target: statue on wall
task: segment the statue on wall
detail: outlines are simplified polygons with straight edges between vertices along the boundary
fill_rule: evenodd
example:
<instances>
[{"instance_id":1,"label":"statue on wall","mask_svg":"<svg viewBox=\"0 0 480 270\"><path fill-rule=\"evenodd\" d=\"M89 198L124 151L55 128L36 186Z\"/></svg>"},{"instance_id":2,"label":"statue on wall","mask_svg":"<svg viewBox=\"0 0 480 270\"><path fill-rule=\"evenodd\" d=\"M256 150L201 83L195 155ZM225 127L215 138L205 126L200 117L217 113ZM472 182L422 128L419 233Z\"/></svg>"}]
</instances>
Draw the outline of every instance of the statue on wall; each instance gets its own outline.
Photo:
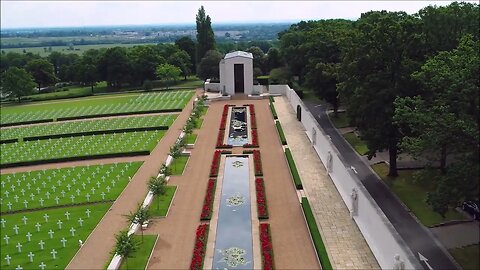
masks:
<instances>
[{"instance_id":1,"label":"statue on wall","mask_svg":"<svg viewBox=\"0 0 480 270\"><path fill-rule=\"evenodd\" d=\"M351 205L350 214L353 219L353 216L357 215L358 205L358 196L356 188L354 187L351 192L350 197L351 195Z\"/></svg>"},{"instance_id":2,"label":"statue on wall","mask_svg":"<svg viewBox=\"0 0 480 270\"><path fill-rule=\"evenodd\" d=\"M333 170L333 157L331 152L329 151L328 150L327 163L327 169L328 173L331 173Z\"/></svg>"},{"instance_id":3,"label":"statue on wall","mask_svg":"<svg viewBox=\"0 0 480 270\"><path fill-rule=\"evenodd\" d=\"M394 261L393 268L395 270L403 270L405 269L405 265L404 261L400 259L400 255L396 254L394 257Z\"/></svg>"}]
</instances>

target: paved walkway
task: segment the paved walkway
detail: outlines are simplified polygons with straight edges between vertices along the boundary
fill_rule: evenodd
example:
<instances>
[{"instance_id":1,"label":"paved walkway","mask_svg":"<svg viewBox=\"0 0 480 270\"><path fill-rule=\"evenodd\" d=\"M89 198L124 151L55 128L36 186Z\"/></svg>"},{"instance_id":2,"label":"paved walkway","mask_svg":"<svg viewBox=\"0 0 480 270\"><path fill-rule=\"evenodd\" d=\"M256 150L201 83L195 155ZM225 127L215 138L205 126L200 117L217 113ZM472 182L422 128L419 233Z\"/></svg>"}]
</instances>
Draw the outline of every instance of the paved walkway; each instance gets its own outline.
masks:
<instances>
[{"instance_id":1,"label":"paved walkway","mask_svg":"<svg viewBox=\"0 0 480 270\"><path fill-rule=\"evenodd\" d=\"M177 192L169 212L168 217L156 220L145 232L151 234L159 234L159 239L147 268L152 269L185 269L189 267L192 255L196 228L201 223L199 219L204 198L212 159L224 104L241 104L251 103L255 104L257 123L258 127L267 197L270 217L268 221L271 225L273 248L275 255L275 264L277 269L320 269L318 263L293 185L288 170L276 132L268 105L268 100L232 100L213 102L204 118L202 129L195 131L198 135L196 144L191 151L191 156L183 175L172 177L169 184L178 186ZM239 149L235 148L235 153Z\"/></svg>"},{"instance_id":2,"label":"paved walkway","mask_svg":"<svg viewBox=\"0 0 480 270\"><path fill-rule=\"evenodd\" d=\"M181 132L183 126L190 114L195 95L188 103L164 136L139 169L130 182L117 199L109 210L89 236L77 253L67 266L67 269L102 269L110 258L110 253L114 246L115 242L115 236L119 231L127 229L129 225L124 215L135 210L139 203L143 201L147 192L147 182L151 176L156 176L161 165L165 160L169 152L169 148L176 140ZM162 244L161 236L157 247ZM198 95L202 91L197 91Z\"/></svg>"},{"instance_id":3,"label":"paved walkway","mask_svg":"<svg viewBox=\"0 0 480 270\"><path fill-rule=\"evenodd\" d=\"M480 244L480 221L473 221L469 222L451 225L440 226L428 229L434 233L434 234L442 243L447 249L456 248L474 244Z\"/></svg>"},{"instance_id":4,"label":"paved walkway","mask_svg":"<svg viewBox=\"0 0 480 270\"><path fill-rule=\"evenodd\" d=\"M358 228L349 215L349 211L338 193L333 183L326 172L325 168L312 147L301 123L296 120L295 113L285 97L275 97L275 107L294 158L302 180L303 186L313 210L315 218L329 255L332 265L334 269L378 269L379 266L369 247Z\"/></svg>"}]
</instances>

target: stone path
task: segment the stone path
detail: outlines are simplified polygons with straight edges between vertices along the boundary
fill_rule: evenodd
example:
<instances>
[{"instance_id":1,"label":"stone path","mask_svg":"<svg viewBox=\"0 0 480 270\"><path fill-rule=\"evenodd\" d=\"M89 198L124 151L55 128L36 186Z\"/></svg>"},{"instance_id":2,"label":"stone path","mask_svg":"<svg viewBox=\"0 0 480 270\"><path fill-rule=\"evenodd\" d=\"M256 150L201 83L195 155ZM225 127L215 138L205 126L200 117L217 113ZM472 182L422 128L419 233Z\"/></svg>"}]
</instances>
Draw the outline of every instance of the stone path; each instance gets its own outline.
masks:
<instances>
[{"instance_id":1,"label":"stone path","mask_svg":"<svg viewBox=\"0 0 480 270\"><path fill-rule=\"evenodd\" d=\"M209 173L224 104L235 104L240 105L248 103L255 104L257 122L269 211L270 217L268 221L271 226L276 269L320 269L302 212L287 166L268 105L268 100L231 100L213 102L205 116L202 128L196 131L198 135L196 145L191 151L191 156L183 175L172 177L169 184L178 186L176 195L169 212L168 217L155 220L145 233L159 234L159 241L156 246L148 266L149 269L185 269L189 267L192 255L196 228L201 223L199 219L209 177ZM233 152L239 152L236 147Z\"/></svg>"},{"instance_id":2,"label":"stone path","mask_svg":"<svg viewBox=\"0 0 480 270\"><path fill-rule=\"evenodd\" d=\"M135 175L97 226L92 232L74 257L67 266L67 269L102 269L107 263L110 257L110 253L115 243L115 236L119 231L127 229L129 225L125 216L131 211L135 210L139 203L143 201L147 192L147 182L151 176L156 176L161 165L165 160L169 152L170 145L173 145L181 132L183 126L190 114L195 95L188 103L164 136L147 158ZM160 236L159 242L157 246L163 242ZM202 91L197 91L198 95Z\"/></svg>"},{"instance_id":3,"label":"stone path","mask_svg":"<svg viewBox=\"0 0 480 270\"><path fill-rule=\"evenodd\" d=\"M440 226L428 229L434 233L434 234L442 243L447 249L456 248L474 244L480 244L480 221L473 221L451 225Z\"/></svg>"},{"instance_id":4,"label":"stone path","mask_svg":"<svg viewBox=\"0 0 480 270\"><path fill-rule=\"evenodd\" d=\"M329 177L324 166L313 149L302 125L296 118L293 110L285 97L275 97L275 108L281 123L302 180L303 186L313 210L315 218L326 247L329 256L334 269L378 269L379 266L369 247L358 228L349 215L349 211L337 191L334 184Z\"/></svg>"}]
</instances>

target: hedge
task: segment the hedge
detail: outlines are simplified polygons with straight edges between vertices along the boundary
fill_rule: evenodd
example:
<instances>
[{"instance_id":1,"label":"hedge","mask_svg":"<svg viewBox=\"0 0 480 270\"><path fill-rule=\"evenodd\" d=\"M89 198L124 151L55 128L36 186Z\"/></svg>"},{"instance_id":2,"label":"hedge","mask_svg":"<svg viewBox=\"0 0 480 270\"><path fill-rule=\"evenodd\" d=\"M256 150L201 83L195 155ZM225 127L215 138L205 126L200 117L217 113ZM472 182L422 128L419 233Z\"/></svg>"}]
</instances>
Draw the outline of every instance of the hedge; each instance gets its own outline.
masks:
<instances>
[{"instance_id":1,"label":"hedge","mask_svg":"<svg viewBox=\"0 0 480 270\"><path fill-rule=\"evenodd\" d=\"M293 157L289 148L285 148L285 153L290 170L296 187L296 189L303 189L302 183L296 166L294 161Z\"/></svg>"},{"instance_id":2,"label":"hedge","mask_svg":"<svg viewBox=\"0 0 480 270\"><path fill-rule=\"evenodd\" d=\"M313 214L309 203L307 197L302 197L302 203L301 203L310 233L316 250L319 258L322 269L328 270L333 268L330 261L324 244L321 235L319 231Z\"/></svg>"},{"instance_id":3,"label":"hedge","mask_svg":"<svg viewBox=\"0 0 480 270\"><path fill-rule=\"evenodd\" d=\"M43 123L54 122L54 119L41 119L43 120L38 120L24 121L20 122L6 123L4 124L0 123L0 127L5 127L21 125L32 124Z\"/></svg>"},{"instance_id":4,"label":"hedge","mask_svg":"<svg viewBox=\"0 0 480 270\"><path fill-rule=\"evenodd\" d=\"M272 102L268 103L270 104L270 109L272 113L274 119L278 119L278 117L274 106Z\"/></svg>"},{"instance_id":5,"label":"hedge","mask_svg":"<svg viewBox=\"0 0 480 270\"><path fill-rule=\"evenodd\" d=\"M279 121L275 121L275 123L282 145L287 145L286 137L285 136L283 130Z\"/></svg>"},{"instance_id":6,"label":"hedge","mask_svg":"<svg viewBox=\"0 0 480 270\"><path fill-rule=\"evenodd\" d=\"M118 129L102 130L83 132L70 133L60 134L55 134L38 136L24 137L23 140L26 141L31 141L47 139L52 139L66 137L77 137L95 135L111 134L127 132L134 132L162 130L168 130L169 126L158 126L156 127L146 127L130 128Z\"/></svg>"},{"instance_id":7,"label":"hedge","mask_svg":"<svg viewBox=\"0 0 480 270\"><path fill-rule=\"evenodd\" d=\"M7 139L3 140L0 140L1 145L2 144L7 143L14 143L20 141L17 139Z\"/></svg>"},{"instance_id":8,"label":"hedge","mask_svg":"<svg viewBox=\"0 0 480 270\"><path fill-rule=\"evenodd\" d=\"M272 97L274 96L269 96L269 99L271 103L275 102L274 98Z\"/></svg>"},{"instance_id":9,"label":"hedge","mask_svg":"<svg viewBox=\"0 0 480 270\"><path fill-rule=\"evenodd\" d=\"M109 113L101 114L87 115L77 116L63 117L57 118L57 121L73 120L82 119L96 118L103 117L118 116L129 115L144 114L159 113L180 112L183 110L181 109L163 109L159 110L153 110L141 111L125 112Z\"/></svg>"}]
</instances>

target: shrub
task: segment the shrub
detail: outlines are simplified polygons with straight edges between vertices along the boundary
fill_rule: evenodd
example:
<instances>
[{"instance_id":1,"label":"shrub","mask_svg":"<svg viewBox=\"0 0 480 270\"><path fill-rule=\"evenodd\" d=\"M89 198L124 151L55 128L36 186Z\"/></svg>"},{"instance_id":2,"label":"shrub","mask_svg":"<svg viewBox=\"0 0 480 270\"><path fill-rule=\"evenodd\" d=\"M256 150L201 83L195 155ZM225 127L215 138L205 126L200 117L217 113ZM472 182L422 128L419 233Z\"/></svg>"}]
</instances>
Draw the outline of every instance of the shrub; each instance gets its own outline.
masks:
<instances>
[{"instance_id":1,"label":"shrub","mask_svg":"<svg viewBox=\"0 0 480 270\"><path fill-rule=\"evenodd\" d=\"M217 150L218 151L215 151L211 166L210 175L212 177L216 177L218 174L220 159L221 155L221 151Z\"/></svg>"},{"instance_id":2,"label":"shrub","mask_svg":"<svg viewBox=\"0 0 480 270\"><path fill-rule=\"evenodd\" d=\"M286 137L285 136L283 130L279 121L276 121L275 123L279 136L280 140L282 144L283 145L287 145Z\"/></svg>"},{"instance_id":3,"label":"shrub","mask_svg":"<svg viewBox=\"0 0 480 270\"><path fill-rule=\"evenodd\" d=\"M263 178L256 178L255 181L256 192L257 200L257 210L258 218L261 219L268 219L269 215L268 216L268 211L266 199L265 187Z\"/></svg>"},{"instance_id":4,"label":"shrub","mask_svg":"<svg viewBox=\"0 0 480 270\"><path fill-rule=\"evenodd\" d=\"M283 67L279 68L276 68L271 70L269 76L270 85L271 84L287 84L291 81L292 77L292 75L288 69L289 68Z\"/></svg>"},{"instance_id":5,"label":"shrub","mask_svg":"<svg viewBox=\"0 0 480 270\"><path fill-rule=\"evenodd\" d=\"M258 150L253 150L254 166L255 172L255 176L263 176L263 171L262 167L260 151Z\"/></svg>"},{"instance_id":6,"label":"shrub","mask_svg":"<svg viewBox=\"0 0 480 270\"><path fill-rule=\"evenodd\" d=\"M270 225L267 223L261 223L260 226L260 238L262 262L262 269L267 270L271 270L275 269L274 265L273 252L273 247L271 239L270 230Z\"/></svg>"},{"instance_id":7,"label":"shrub","mask_svg":"<svg viewBox=\"0 0 480 270\"><path fill-rule=\"evenodd\" d=\"M272 113L272 115L274 119L278 119L278 117L274 106L272 102L270 102L269 107L270 105L270 109Z\"/></svg>"},{"instance_id":8,"label":"shrub","mask_svg":"<svg viewBox=\"0 0 480 270\"><path fill-rule=\"evenodd\" d=\"M297 189L303 189L302 183L296 166L294 161L293 157L289 148L285 148L285 153L287 160L295 185Z\"/></svg>"},{"instance_id":9,"label":"shrub","mask_svg":"<svg viewBox=\"0 0 480 270\"><path fill-rule=\"evenodd\" d=\"M322 269L332 269L332 268L327 252L320 233L317 226L316 222L309 203L307 197L302 197L302 201L301 205L304 212L308 227L310 231L314 245L321 263Z\"/></svg>"},{"instance_id":10,"label":"shrub","mask_svg":"<svg viewBox=\"0 0 480 270\"><path fill-rule=\"evenodd\" d=\"M211 219L213 200L214 202L215 193L216 179L212 178L208 181L206 196L205 197L201 215L200 219L203 220L209 220Z\"/></svg>"},{"instance_id":11,"label":"shrub","mask_svg":"<svg viewBox=\"0 0 480 270\"><path fill-rule=\"evenodd\" d=\"M205 252L207 243L208 235L209 224L202 224L198 226L196 233L196 237L194 247L193 254L190 267L191 270L198 270L203 269L203 267Z\"/></svg>"}]
</instances>

